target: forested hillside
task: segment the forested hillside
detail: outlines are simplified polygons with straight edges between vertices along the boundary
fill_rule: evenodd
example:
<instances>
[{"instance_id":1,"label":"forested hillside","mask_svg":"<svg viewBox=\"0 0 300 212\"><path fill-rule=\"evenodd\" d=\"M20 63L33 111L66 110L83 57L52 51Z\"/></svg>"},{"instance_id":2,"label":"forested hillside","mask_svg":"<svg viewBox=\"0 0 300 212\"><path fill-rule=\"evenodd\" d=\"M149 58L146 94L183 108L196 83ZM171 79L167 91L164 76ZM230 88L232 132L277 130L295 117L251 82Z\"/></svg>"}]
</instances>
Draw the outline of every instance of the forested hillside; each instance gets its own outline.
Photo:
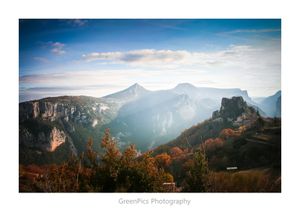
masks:
<instances>
[{"instance_id":1,"label":"forested hillside","mask_svg":"<svg viewBox=\"0 0 300 212\"><path fill-rule=\"evenodd\" d=\"M281 192L281 120L277 118L263 118L253 107L249 107L242 97L234 97L230 99L223 98L220 109L212 114L211 118L186 130L174 140L144 153L139 153L133 144L121 151L116 140L112 137L108 128L105 132L101 142L89 138L86 144L85 151L79 155L71 154L68 160L60 164L42 165L20 165L20 192L36 191L47 192L259 192ZM95 145L102 149L100 153L94 149Z\"/></svg>"}]
</instances>

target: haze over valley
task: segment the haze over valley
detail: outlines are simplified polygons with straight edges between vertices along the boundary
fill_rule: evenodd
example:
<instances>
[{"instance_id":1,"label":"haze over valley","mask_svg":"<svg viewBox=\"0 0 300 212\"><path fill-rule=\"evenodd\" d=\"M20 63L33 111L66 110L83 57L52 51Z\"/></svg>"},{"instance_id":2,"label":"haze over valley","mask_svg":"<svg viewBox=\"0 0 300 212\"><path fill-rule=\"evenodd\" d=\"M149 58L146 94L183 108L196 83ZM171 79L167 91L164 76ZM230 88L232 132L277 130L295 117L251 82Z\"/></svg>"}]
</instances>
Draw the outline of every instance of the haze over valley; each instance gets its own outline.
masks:
<instances>
[{"instance_id":1,"label":"haze over valley","mask_svg":"<svg viewBox=\"0 0 300 212\"><path fill-rule=\"evenodd\" d=\"M280 102L281 96L278 91L274 96L262 98L259 103L254 102L248 95L247 91L239 89L224 89L196 87L188 83L179 84L171 90L150 91L136 83L126 89L104 97L98 98L83 96L70 96L54 97L20 103L20 142L26 146L35 147L53 151L60 145L65 144L75 153L84 151L86 142L90 136L95 140L99 139L106 128L109 128L113 137L117 140L121 150L133 142L139 151L143 152L165 143L177 137L184 130L210 117L212 113L220 108L222 98L227 97L240 96L246 101L248 105L252 105L263 116L276 117L280 117ZM62 135L59 142L55 141L53 133L58 132ZM42 130L44 125L45 130ZM38 162L39 160L31 162Z\"/></svg>"}]
</instances>

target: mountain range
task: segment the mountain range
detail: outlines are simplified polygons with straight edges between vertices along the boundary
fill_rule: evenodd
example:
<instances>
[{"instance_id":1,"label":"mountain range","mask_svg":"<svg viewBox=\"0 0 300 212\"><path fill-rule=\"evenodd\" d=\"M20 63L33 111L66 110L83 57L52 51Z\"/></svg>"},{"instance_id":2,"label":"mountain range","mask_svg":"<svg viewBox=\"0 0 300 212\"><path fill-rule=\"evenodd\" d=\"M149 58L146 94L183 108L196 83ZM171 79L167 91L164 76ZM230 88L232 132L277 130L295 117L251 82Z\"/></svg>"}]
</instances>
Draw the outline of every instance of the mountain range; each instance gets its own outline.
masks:
<instances>
[{"instance_id":1,"label":"mountain range","mask_svg":"<svg viewBox=\"0 0 300 212\"><path fill-rule=\"evenodd\" d=\"M239 89L227 89L196 87L187 83L177 85L174 89L155 91L151 91L144 88L137 83L124 90L99 98L83 96L71 96L51 97L38 100L23 102L19 104L19 118L20 162L25 163L35 163L39 164L56 162L57 163L67 158L71 154L78 154L85 150L87 140L90 137L97 141L102 137L105 128L109 128L111 133L118 142L121 149L129 144L134 143L141 152L145 151L165 143L179 136L182 131L210 117L213 111L219 109L223 98L230 98L238 95L262 115L269 116L280 116L281 100L281 91L272 96L261 99L257 102L249 97L247 92ZM95 143L95 148L100 151L100 146Z\"/></svg>"}]
</instances>

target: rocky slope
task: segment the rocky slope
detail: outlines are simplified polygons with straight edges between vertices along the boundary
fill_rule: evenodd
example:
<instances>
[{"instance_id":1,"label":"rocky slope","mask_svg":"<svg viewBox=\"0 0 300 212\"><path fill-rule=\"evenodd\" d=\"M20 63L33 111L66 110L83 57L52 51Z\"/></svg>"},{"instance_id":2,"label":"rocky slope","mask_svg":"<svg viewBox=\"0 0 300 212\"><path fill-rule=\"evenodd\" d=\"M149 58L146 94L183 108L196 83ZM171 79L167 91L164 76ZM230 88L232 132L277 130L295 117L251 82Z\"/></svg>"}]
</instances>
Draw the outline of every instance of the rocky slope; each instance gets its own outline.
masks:
<instances>
[{"instance_id":1,"label":"rocky slope","mask_svg":"<svg viewBox=\"0 0 300 212\"><path fill-rule=\"evenodd\" d=\"M85 147L85 143L88 136L95 137L101 136L99 129L105 124L111 121L116 115L119 105L96 98L80 96L78 97L63 97L47 98L35 101L24 102L19 104L19 133L20 155L23 155L24 163L39 163L38 161L32 160L39 155L50 155L55 152L60 148L64 149L62 158L66 158L72 154L77 155L77 153L83 151ZM25 155L26 152L32 154L29 158ZM49 162L54 162L50 160Z\"/></svg>"}]
</instances>

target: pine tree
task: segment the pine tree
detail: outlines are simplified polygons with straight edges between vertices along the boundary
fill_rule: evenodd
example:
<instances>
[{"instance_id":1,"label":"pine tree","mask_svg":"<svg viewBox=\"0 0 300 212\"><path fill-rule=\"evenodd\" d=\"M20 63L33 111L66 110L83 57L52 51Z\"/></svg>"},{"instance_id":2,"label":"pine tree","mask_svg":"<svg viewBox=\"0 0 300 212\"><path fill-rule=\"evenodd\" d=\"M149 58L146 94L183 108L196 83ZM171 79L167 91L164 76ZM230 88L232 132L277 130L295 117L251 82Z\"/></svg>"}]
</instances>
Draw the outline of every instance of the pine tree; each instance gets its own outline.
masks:
<instances>
[{"instance_id":1,"label":"pine tree","mask_svg":"<svg viewBox=\"0 0 300 212\"><path fill-rule=\"evenodd\" d=\"M109 129L106 129L104 135L102 139L101 145L102 149L103 147L104 153L101 157L102 167L102 171L101 175L103 180L103 190L106 191L115 191L117 183L117 178L121 163L121 155L122 155L119 149L118 149L116 141L111 137Z\"/></svg>"},{"instance_id":2,"label":"pine tree","mask_svg":"<svg viewBox=\"0 0 300 212\"><path fill-rule=\"evenodd\" d=\"M184 189L186 191L197 192L201 192L205 191L205 186L206 179L208 172L208 166L207 162L205 158L205 154L201 151L198 151L194 153L193 158L193 162L187 174L187 179L186 177Z\"/></svg>"}]
</instances>

